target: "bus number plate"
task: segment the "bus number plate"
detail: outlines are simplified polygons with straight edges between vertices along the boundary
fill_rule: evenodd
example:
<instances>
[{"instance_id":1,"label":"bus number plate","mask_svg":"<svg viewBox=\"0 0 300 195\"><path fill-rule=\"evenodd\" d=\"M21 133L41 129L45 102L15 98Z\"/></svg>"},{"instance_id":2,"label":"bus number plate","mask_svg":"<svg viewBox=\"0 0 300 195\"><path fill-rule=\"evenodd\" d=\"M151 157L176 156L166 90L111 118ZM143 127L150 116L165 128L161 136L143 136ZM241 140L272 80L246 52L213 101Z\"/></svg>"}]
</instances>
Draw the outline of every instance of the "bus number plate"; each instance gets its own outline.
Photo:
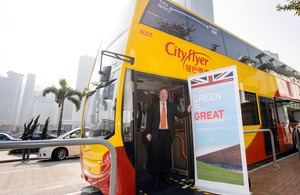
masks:
<instances>
[{"instance_id":1,"label":"bus number plate","mask_svg":"<svg viewBox=\"0 0 300 195\"><path fill-rule=\"evenodd\" d=\"M144 35L145 36L153 38L152 37L152 33L146 30L142 29L140 29L140 34Z\"/></svg>"}]
</instances>

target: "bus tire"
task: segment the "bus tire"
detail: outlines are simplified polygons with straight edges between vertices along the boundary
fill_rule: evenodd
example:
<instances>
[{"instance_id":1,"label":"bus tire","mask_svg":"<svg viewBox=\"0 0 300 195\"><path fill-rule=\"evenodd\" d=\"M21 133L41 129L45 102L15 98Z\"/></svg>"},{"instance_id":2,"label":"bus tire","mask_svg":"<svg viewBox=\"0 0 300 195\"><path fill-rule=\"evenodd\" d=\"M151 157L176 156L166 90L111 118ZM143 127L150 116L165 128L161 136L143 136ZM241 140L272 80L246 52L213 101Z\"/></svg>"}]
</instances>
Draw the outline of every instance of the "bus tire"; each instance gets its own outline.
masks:
<instances>
[{"instance_id":1,"label":"bus tire","mask_svg":"<svg viewBox=\"0 0 300 195\"><path fill-rule=\"evenodd\" d=\"M298 138L300 138L300 136L297 130L296 127L293 132L293 144L295 149L298 150L300 150L298 148L299 144L298 144L296 136L299 136Z\"/></svg>"},{"instance_id":2,"label":"bus tire","mask_svg":"<svg viewBox=\"0 0 300 195\"><path fill-rule=\"evenodd\" d=\"M55 160L62 160L66 158L67 154L67 150L64 148L58 148L54 150L52 154L52 159Z\"/></svg>"}]
</instances>

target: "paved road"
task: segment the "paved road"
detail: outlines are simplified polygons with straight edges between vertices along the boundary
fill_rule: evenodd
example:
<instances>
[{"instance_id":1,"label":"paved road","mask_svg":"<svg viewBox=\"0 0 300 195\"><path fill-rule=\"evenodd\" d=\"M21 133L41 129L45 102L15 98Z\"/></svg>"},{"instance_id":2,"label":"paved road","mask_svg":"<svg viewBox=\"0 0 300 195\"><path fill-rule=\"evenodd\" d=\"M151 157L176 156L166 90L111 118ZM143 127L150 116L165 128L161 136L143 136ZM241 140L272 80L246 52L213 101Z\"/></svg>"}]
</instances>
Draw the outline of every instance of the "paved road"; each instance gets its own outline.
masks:
<instances>
[{"instance_id":1,"label":"paved road","mask_svg":"<svg viewBox=\"0 0 300 195\"><path fill-rule=\"evenodd\" d=\"M85 181L81 177L79 158L68 159L61 161L39 160L32 160L25 164L21 164L21 155L6 155L7 153L0 152L0 195L4 194L13 195L18 194L22 195L26 194L51 195L55 194L56 195L94 195L100 193L89 193L91 189L90 185ZM251 180L252 188L253 195L278 195L282 194L289 195L298 195L300 191L300 168L299 170L300 160L298 152L277 161L281 168L277 171L274 171L272 163L268 165L249 171L248 175ZM33 154L29 157L36 157L36 154Z\"/></svg>"},{"instance_id":2,"label":"paved road","mask_svg":"<svg viewBox=\"0 0 300 195\"><path fill-rule=\"evenodd\" d=\"M26 163L21 163L20 161L1 163L0 166L0 194L21 194L23 195L28 194L33 195L31 194L45 195L52 194L58 195L62 194L67 195L86 194L81 191L90 186L86 181L82 179L80 175L81 171L79 160L79 158L74 158L61 161L39 160L32 160Z\"/></svg>"}]
</instances>

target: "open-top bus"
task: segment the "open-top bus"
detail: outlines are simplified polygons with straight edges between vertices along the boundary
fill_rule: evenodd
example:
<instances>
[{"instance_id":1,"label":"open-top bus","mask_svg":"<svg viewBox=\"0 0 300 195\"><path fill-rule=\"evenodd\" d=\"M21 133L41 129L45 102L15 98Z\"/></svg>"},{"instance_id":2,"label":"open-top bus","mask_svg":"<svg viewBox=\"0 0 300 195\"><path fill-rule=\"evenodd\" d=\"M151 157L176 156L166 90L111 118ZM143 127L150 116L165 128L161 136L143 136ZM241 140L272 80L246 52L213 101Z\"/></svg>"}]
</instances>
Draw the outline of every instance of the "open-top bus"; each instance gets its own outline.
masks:
<instances>
[{"instance_id":1,"label":"open-top bus","mask_svg":"<svg viewBox=\"0 0 300 195\"><path fill-rule=\"evenodd\" d=\"M188 76L233 65L237 65L243 125L244 130L271 129L274 135L276 154L282 153L294 149L293 134L293 129L300 124L300 104L299 73L283 63L218 26L208 21L175 3L165 0L133 0L126 4L116 23L116 28L110 32L111 39L107 39L101 51L101 63L96 65L92 74L86 99L82 124L82 138L105 138L114 145L117 152L117 177L116 194L134 194L139 190L150 194L148 184L151 184L151 153L144 133L146 127L148 110L153 101L157 101L159 89L163 87L169 90L169 101L174 102L180 111L185 109L189 103L189 96L187 82ZM191 116L183 119L176 119L176 137L172 146L172 165L171 172L175 177L189 180L194 178L193 146ZM81 156L82 172L82 177L105 194L109 193L110 169L110 155L108 149L103 146L82 146ZM272 153L270 138L267 133L244 134L246 155L248 165L271 157Z\"/></svg>"}]
</instances>

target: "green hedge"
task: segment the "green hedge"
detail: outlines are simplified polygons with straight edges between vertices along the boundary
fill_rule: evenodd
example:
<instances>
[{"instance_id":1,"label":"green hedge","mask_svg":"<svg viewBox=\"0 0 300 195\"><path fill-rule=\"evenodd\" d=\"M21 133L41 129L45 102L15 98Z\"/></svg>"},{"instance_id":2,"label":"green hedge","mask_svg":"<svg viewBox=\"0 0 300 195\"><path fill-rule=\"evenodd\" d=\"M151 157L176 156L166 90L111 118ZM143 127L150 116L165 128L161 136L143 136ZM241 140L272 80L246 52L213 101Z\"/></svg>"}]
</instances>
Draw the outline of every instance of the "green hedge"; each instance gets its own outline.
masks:
<instances>
[{"instance_id":1,"label":"green hedge","mask_svg":"<svg viewBox=\"0 0 300 195\"><path fill-rule=\"evenodd\" d=\"M22 154L22 149L10 149L8 153L9 154ZM30 149L31 151L32 152L39 152L39 148L34 148Z\"/></svg>"}]
</instances>

